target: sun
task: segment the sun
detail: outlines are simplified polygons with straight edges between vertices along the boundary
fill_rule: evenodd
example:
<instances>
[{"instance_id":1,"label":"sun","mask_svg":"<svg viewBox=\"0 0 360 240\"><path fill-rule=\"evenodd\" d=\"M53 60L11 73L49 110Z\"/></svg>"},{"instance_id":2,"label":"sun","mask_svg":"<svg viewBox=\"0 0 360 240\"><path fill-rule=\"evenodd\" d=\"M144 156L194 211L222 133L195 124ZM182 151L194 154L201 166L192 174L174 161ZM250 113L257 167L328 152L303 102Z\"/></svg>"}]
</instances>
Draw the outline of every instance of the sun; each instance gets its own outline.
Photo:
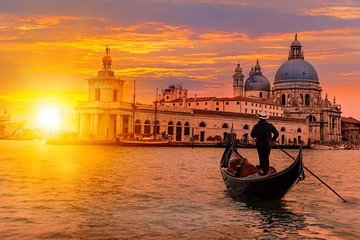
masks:
<instances>
[{"instance_id":1,"label":"sun","mask_svg":"<svg viewBox=\"0 0 360 240\"><path fill-rule=\"evenodd\" d=\"M59 130L61 127L61 113L59 109L55 106L44 106L39 109L38 118L38 123L40 127L46 130Z\"/></svg>"}]
</instances>

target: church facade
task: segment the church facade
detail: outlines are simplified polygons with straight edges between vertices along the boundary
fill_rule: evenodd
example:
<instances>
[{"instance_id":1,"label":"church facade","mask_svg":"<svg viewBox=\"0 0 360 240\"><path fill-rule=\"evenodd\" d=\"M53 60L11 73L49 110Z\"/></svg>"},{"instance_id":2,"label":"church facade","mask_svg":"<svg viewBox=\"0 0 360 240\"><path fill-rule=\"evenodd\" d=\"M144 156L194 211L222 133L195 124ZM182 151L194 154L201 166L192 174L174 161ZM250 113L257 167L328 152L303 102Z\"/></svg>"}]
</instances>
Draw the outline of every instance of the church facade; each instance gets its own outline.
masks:
<instances>
[{"instance_id":1,"label":"church facade","mask_svg":"<svg viewBox=\"0 0 360 240\"><path fill-rule=\"evenodd\" d=\"M321 90L316 72L313 68L304 69L304 66L312 65L305 62L301 49L301 44L295 39L291 46L288 62L294 60L304 61L300 63L285 63L279 68L272 90L269 80L262 74L260 64L258 60L245 80L241 66L237 64L233 78L233 97L188 97L188 91L181 86L172 84L162 90L157 101L150 104L142 104L135 102L124 102L122 98L124 80L117 78L111 68L112 60L110 56L110 49L106 47L106 55L102 58L103 66L96 77L88 79L88 101L79 102L76 108L78 121L77 129L79 138L87 140L112 141L124 139L161 138L168 138L172 141L181 142L190 142L192 139L201 143L223 141L232 126L238 140L245 144L253 144L254 141L249 135L253 126L257 123L256 113L263 110L270 116L270 120L281 133L277 143L285 145L294 145L318 141L336 141L342 137L338 133L341 113L340 106L321 98ZM303 78L298 78L298 71L302 73Z\"/></svg>"},{"instance_id":2,"label":"church facade","mask_svg":"<svg viewBox=\"0 0 360 240\"><path fill-rule=\"evenodd\" d=\"M309 128L309 138L314 142L339 144L341 140L341 106L337 104L334 96L332 103L330 102L326 93L323 99L319 79L316 70L311 64L304 60L304 55L301 44L295 34L295 39L291 44L287 61L281 65L276 74L272 91L275 104L280 105L284 107L284 115L290 117L302 118L307 120Z\"/></svg>"}]
</instances>

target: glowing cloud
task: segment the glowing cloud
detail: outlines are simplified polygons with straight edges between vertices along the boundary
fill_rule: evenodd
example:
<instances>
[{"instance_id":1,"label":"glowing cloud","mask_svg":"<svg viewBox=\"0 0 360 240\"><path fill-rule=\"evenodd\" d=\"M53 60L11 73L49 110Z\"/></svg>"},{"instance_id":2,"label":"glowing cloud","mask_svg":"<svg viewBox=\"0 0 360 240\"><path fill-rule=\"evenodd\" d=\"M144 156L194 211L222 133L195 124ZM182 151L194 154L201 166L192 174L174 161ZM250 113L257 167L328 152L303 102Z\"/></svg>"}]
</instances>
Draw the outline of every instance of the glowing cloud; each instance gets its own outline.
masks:
<instances>
[{"instance_id":1,"label":"glowing cloud","mask_svg":"<svg viewBox=\"0 0 360 240\"><path fill-rule=\"evenodd\" d=\"M341 19L360 19L360 7L342 6L339 6L335 7L329 7L321 8L309 9L304 11L304 14L310 16L328 16Z\"/></svg>"}]
</instances>

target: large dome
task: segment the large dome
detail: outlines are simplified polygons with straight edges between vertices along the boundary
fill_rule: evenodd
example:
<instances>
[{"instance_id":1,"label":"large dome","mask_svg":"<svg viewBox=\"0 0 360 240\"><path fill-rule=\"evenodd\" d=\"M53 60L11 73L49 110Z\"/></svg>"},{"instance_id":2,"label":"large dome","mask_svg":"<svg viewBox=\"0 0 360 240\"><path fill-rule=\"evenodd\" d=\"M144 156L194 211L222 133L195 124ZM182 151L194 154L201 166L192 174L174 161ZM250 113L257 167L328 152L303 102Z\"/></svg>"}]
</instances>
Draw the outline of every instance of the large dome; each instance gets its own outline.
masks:
<instances>
[{"instance_id":1,"label":"large dome","mask_svg":"<svg viewBox=\"0 0 360 240\"><path fill-rule=\"evenodd\" d=\"M313 66L311 64L304 60L300 58L295 58L289 60L283 64L281 66L278 70L275 76L275 80L274 83L290 81L304 81L309 82L307 81L315 82L319 82L317 73Z\"/></svg>"},{"instance_id":2,"label":"large dome","mask_svg":"<svg viewBox=\"0 0 360 240\"><path fill-rule=\"evenodd\" d=\"M254 74L247 79L245 83L245 91L263 91L270 92L270 84L267 78L262 75L258 75Z\"/></svg>"}]
</instances>

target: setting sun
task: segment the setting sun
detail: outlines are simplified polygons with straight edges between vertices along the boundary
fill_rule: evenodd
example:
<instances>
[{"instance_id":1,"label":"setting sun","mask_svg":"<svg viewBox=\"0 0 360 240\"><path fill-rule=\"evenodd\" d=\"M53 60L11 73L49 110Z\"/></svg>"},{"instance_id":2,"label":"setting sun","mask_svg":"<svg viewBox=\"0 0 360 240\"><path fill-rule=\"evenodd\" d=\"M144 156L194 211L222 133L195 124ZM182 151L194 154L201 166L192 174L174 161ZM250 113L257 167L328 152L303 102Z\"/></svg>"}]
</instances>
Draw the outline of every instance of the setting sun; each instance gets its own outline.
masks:
<instances>
[{"instance_id":1,"label":"setting sun","mask_svg":"<svg viewBox=\"0 0 360 240\"><path fill-rule=\"evenodd\" d=\"M38 115L38 123L41 129L42 128L48 130L59 130L61 127L61 113L59 109L55 106L45 106L41 108L40 109Z\"/></svg>"}]
</instances>

